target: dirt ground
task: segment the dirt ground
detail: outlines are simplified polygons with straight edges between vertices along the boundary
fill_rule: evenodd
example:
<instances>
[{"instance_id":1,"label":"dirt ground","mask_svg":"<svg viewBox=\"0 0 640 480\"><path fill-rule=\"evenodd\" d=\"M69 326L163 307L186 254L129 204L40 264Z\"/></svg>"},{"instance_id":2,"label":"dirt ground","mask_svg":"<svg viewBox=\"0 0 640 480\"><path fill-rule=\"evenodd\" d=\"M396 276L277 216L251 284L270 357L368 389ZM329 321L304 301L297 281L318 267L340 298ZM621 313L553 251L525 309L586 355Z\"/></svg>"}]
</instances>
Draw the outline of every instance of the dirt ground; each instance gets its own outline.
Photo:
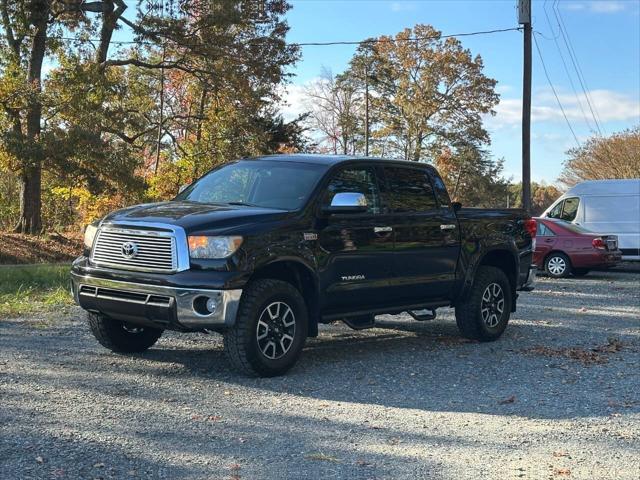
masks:
<instances>
[{"instance_id":1,"label":"dirt ground","mask_svg":"<svg viewBox=\"0 0 640 480\"><path fill-rule=\"evenodd\" d=\"M32 236L12 233L0 232L0 265L47 263L51 263L70 262L82 253L82 238L81 234L64 236L56 234L50 234L43 236Z\"/></svg>"}]
</instances>

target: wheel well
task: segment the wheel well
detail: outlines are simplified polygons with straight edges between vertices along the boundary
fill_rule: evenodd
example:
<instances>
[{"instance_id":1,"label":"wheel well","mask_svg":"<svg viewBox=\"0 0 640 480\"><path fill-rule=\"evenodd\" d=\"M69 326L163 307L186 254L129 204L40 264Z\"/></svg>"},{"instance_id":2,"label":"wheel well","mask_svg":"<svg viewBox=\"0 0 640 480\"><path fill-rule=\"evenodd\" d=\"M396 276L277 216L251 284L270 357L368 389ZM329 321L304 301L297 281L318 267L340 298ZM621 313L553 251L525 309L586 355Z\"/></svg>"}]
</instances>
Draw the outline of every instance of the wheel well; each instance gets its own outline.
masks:
<instances>
[{"instance_id":1,"label":"wheel well","mask_svg":"<svg viewBox=\"0 0 640 480\"><path fill-rule=\"evenodd\" d=\"M313 337L317 336L319 313L319 305L318 284L314 275L310 269L300 263L292 261L277 261L264 266L260 268L251 276L250 280L267 278L281 280L291 284L300 292L304 299L307 307L309 323L308 327L308 336Z\"/></svg>"},{"instance_id":2,"label":"wheel well","mask_svg":"<svg viewBox=\"0 0 640 480\"><path fill-rule=\"evenodd\" d=\"M492 266L501 269L506 275L510 283L513 295L516 294L518 272L517 271L517 265L514 256L507 250L495 250L487 253L482 259L479 265Z\"/></svg>"},{"instance_id":3,"label":"wheel well","mask_svg":"<svg viewBox=\"0 0 640 480\"><path fill-rule=\"evenodd\" d=\"M563 255L567 258L568 261L570 266L572 266L571 260L570 256L563 251L559 250L552 250L544 257L543 262L542 268L545 268L547 260L552 254L559 253Z\"/></svg>"}]
</instances>

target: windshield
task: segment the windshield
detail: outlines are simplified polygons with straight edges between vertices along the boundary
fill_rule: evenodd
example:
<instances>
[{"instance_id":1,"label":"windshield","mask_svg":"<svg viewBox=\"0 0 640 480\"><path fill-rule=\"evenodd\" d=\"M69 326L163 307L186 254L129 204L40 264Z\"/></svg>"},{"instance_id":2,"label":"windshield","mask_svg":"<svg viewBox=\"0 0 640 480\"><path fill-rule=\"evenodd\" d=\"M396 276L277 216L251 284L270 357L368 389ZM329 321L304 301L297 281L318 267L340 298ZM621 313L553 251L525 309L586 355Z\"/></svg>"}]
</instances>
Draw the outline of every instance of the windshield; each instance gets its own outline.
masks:
<instances>
[{"instance_id":1,"label":"windshield","mask_svg":"<svg viewBox=\"0 0 640 480\"><path fill-rule=\"evenodd\" d=\"M235 162L225 165L210 172L191 185L174 199L203 203L245 204L251 206L289 210L296 210L302 207L326 169L321 165L276 161L251 160Z\"/></svg>"}]
</instances>

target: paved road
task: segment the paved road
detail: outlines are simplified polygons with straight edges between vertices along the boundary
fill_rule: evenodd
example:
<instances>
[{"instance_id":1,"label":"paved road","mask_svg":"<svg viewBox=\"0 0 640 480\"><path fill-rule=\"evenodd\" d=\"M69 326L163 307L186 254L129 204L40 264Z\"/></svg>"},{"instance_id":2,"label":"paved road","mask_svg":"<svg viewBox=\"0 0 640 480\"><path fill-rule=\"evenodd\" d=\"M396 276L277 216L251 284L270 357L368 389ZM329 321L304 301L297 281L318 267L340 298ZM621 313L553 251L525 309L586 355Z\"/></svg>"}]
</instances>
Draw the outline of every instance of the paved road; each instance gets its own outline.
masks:
<instances>
[{"instance_id":1,"label":"paved road","mask_svg":"<svg viewBox=\"0 0 640 480\"><path fill-rule=\"evenodd\" d=\"M379 328L355 333L341 324L324 327L319 338L310 340L298 365L288 376L272 379L248 379L229 371L218 336L166 334L152 351L132 358L108 353L92 339L79 309L67 316L0 320L0 479L60 478L276 479L392 479L425 477L439 479L639 479L640 470L640 273L595 273L583 279L540 280L537 291L521 296L519 309L501 341L490 344L465 343L457 335L451 312L444 311L435 322L416 323L404 316L380 318Z\"/></svg>"}]
</instances>

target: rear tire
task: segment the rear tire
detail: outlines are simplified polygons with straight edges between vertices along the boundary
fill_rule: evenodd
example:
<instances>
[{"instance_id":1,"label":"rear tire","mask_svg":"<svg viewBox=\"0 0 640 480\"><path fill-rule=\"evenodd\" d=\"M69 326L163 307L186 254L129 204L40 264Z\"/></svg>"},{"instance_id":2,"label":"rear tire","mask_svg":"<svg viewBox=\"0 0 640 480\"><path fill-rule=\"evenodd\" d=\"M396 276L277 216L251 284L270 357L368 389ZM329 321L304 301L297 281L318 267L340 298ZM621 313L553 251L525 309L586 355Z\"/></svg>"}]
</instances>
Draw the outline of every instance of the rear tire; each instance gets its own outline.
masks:
<instances>
[{"instance_id":1,"label":"rear tire","mask_svg":"<svg viewBox=\"0 0 640 480\"><path fill-rule=\"evenodd\" d=\"M89 326L93 334L100 344L111 351L121 353L130 353L143 352L155 344L162 334L164 330L148 327L140 327L118 320L103 315L89 312L88 315Z\"/></svg>"},{"instance_id":2,"label":"rear tire","mask_svg":"<svg viewBox=\"0 0 640 480\"><path fill-rule=\"evenodd\" d=\"M259 279L250 283L243 292L234 326L224 333L224 347L232 366L241 373L252 376L270 377L284 374L295 364L306 341L308 325L307 309L303 298L298 290L287 282L271 279Z\"/></svg>"},{"instance_id":3,"label":"rear tire","mask_svg":"<svg viewBox=\"0 0 640 480\"><path fill-rule=\"evenodd\" d=\"M587 275L590 271L589 269L585 268L574 268L572 274L577 277L582 277Z\"/></svg>"},{"instance_id":4,"label":"rear tire","mask_svg":"<svg viewBox=\"0 0 640 480\"><path fill-rule=\"evenodd\" d=\"M511 285L505 273L500 269L489 266L479 266L473 284L466 299L455 307L455 312L457 325L462 335L467 338L482 341L493 341L499 338L506 328L510 317L512 301Z\"/></svg>"},{"instance_id":5,"label":"rear tire","mask_svg":"<svg viewBox=\"0 0 640 480\"><path fill-rule=\"evenodd\" d=\"M572 273L572 269L571 264L569 258L565 254L558 252L554 252L549 255L546 259L545 264L545 271L550 277L555 278L564 278L568 276Z\"/></svg>"}]
</instances>

